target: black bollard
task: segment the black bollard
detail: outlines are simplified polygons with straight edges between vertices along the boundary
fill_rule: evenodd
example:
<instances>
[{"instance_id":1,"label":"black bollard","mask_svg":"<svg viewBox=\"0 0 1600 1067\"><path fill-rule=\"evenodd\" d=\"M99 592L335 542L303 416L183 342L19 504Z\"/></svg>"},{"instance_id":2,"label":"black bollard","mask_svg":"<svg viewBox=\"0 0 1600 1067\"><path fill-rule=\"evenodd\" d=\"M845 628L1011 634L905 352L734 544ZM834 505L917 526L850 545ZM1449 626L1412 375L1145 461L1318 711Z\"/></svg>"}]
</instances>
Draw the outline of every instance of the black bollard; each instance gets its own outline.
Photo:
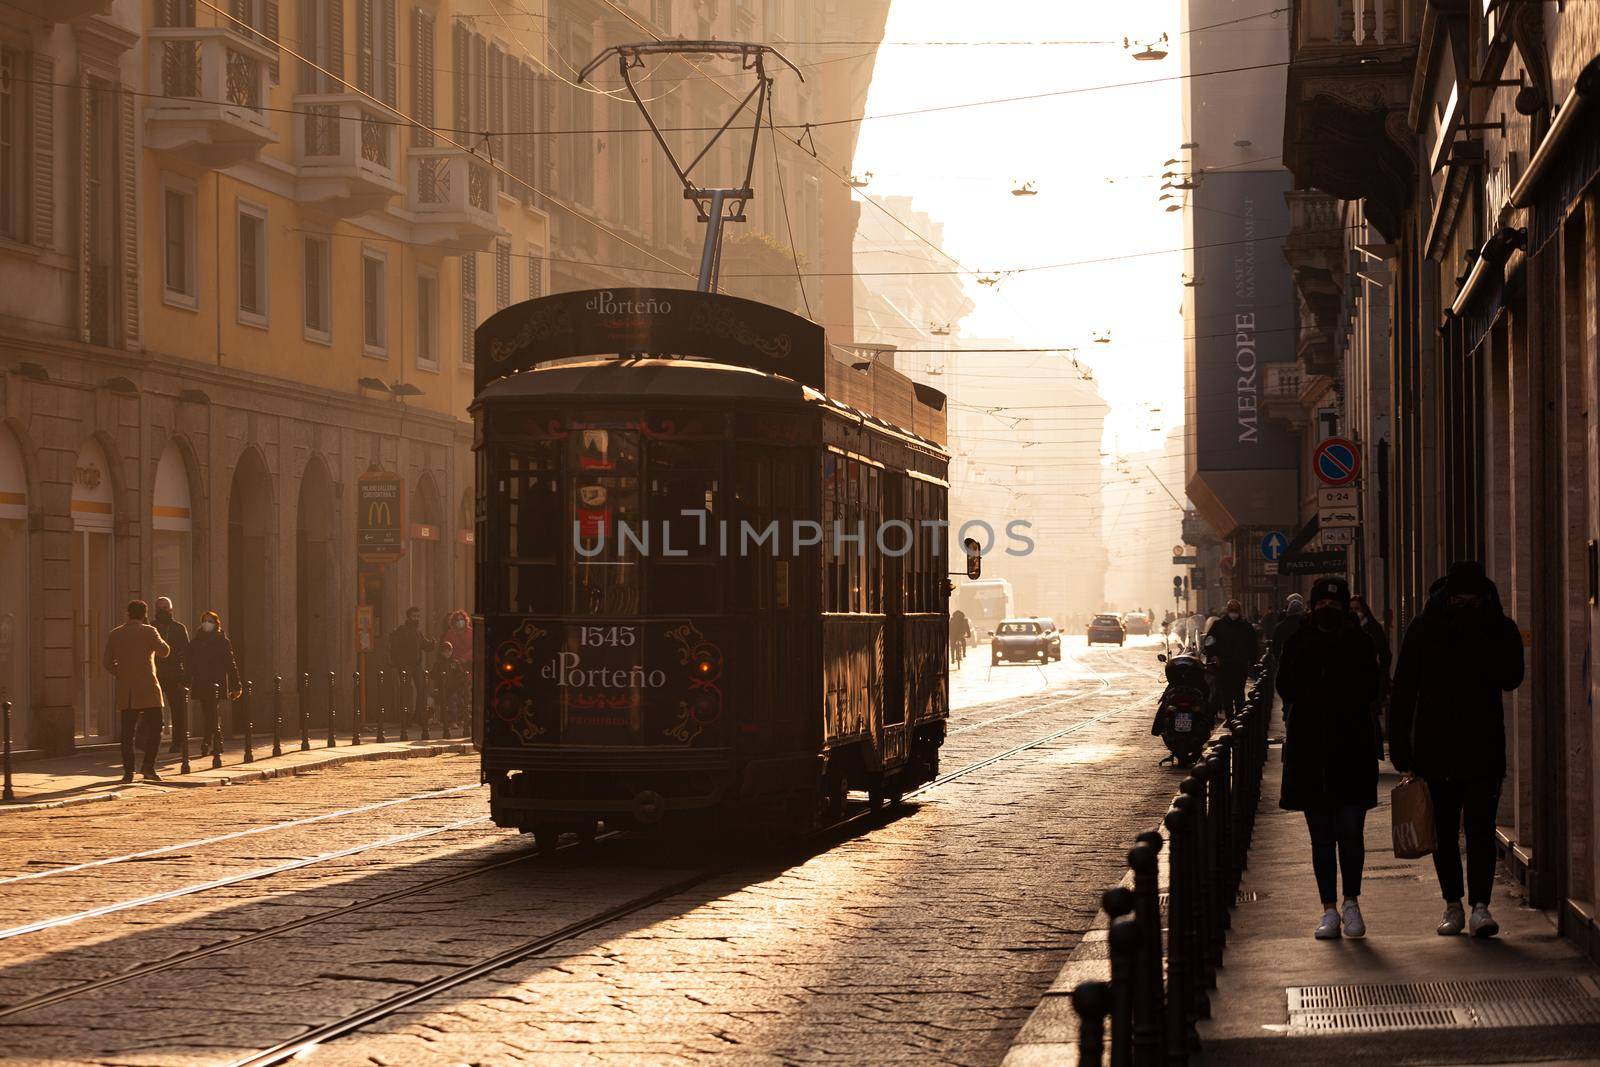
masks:
<instances>
[{"instance_id":1,"label":"black bollard","mask_svg":"<svg viewBox=\"0 0 1600 1067\"><path fill-rule=\"evenodd\" d=\"M1127 955L1125 944L1122 953L1113 946L1111 952L1111 1067L1131 1067L1132 1053L1132 1022L1134 995L1133 982L1135 961ZM1108 936L1113 940L1127 941L1131 929L1137 945L1137 930L1127 918L1134 908L1133 892L1122 885L1103 892L1101 901L1108 918Z\"/></svg>"},{"instance_id":2,"label":"black bollard","mask_svg":"<svg viewBox=\"0 0 1600 1067\"><path fill-rule=\"evenodd\" d=\"M222 694L221 684L213 683L212 719L206 726L211 737L212 769L219 769L223 766L222 755L223 739L221 706Z\"/></svg>"},{"instance_id":3,"label":"black bollard","mask_svg":"<svg viewBox=\"0 0 1600 1067\"><path fill-rule=\"evenodd\" d=\"M300 747L302 751L310 750L311 746L309 733L310 697L311 678L309 672L302 672L299 692L298 709L301 740Z\"/></svg>"},{"instance_id":4,"label":"black bollard","mask_svg":"<svg viewBox=\"0 0 1600 1067\"><path fill-rule=\"evenodd\" d=\"M12 702L8 700L0 703L0 712L3 712L3 793L0 793L0 799L7 802L15 800L13 784L12 755Z\"/></svg>"},{"instance_id":5,"label":"black bollard","mask_svg":"<svg viewBox=\"0 0 1600 1067\"><path fill-rule=\"evenodd\" d=\"M1137 842L1128 855L1128 863L1134 875L1135 916L1140 926L1141 946L1136 974L1133 1041L1135 1067L1156 1067L1166 1056L1161 919L1159 897L1159 853L1164 844L1161 834L1153 830L1138 834Z\"/></svg>"},{"instance_id":6,"label":"black bollard","mask_svg":"<svg viewBox=\"0 0 1600 1067\"><path fill-rule=\"evenodd\" d=\"M244 713L244 742L243 763L250 763L254 762L253 747L253 681L245 681L243 691Z\"/></svg>"},{"instance_id":7,"label":"black bollard","mask_svg":"<svg viewBox=\"0 0 1600 1067\"><path fill-rule=\"evenodd\" d=\"M381 744L386 742L384 723L386 716L386 691L385 670L379 669L377 673L376 686L377 708L375 742Z\"/></svg>"},{"instance_id":8,"label":"black bollard","mask_svg":"<svg viewBox=\"0 0 1600 1067\"><path fill-rule=\"evenodd\" d=\"M272 757L280 757L282 753L282 677L275 674L273 688L273 730L272 734L273 742Z\"/></svg>"},{"instance_id":9,"label":"black bollard","mask_svg":"<svg viewBox=\"0 0 1600 1067\"><path fill-rule=\"evenodd\" d=\"M1176 798L1163 820L1169 834L1167 930L1166 1013L1167 1061L1169 1065L1184 1065L1190 1051L1198 1047L1198 1035L1194 1028L1196 1017L1193 1009L1195 992L1192 973L1190 928L1192 921L1187 885L1190 859L1188 846L1192 825L1192 798L1185 795Z\"/></svg>"},{"instance_id":10,"label":"black bollard","mask_svg":"<svg viewBox=\"0 0 1600 1067\"><path fill-rule=\"evenodd\" d=\"M1104 1020L1111 1007L1112 995L1110 988L1105 982L1088 981L1076 985L1071 994L1071 1001L1079 1019L1078 1052L1078 1063L1084 1067L1099 1067L1103 1062L1104 1034Z\"/></svg>"},{"instance_id":11,"label":"black bollard","mask_svg":"<svg viewBox=\"0 0 1600 1067\"><path fill-rule=\"evenodd\" d=\"M399 705L400 723L400 741L405 742L409 741L408 721L411 701L414 691L411 686L409 672L402 670L399 674L399 691L397 695L397 701Z\"/></svg>"},{"instance_id":12,"label":"black bollard","mask_svg":"<svg viewBox=\"0 0 1600 1067\"><path fill-rule=\"evenodd\" d=\"M425 669L422 676L423 680L422 690L423 694L423 706L421 710L421 730L420 739L425 742L430 740L428 697L432 692L432 681L431 672Z\"/></svg>"},{"instance_id":13,"label":"black bollard","mask_svg":"<svg viewBox=\"0 0 1600 1067\"><path fill-rule=\"evenodd\" d=\"M1210 771L1203 759L1191 769L1191 773L1179 787L1194 803L1194 823L1188 846L1194 858L1189 868L1193 919L1191 946L1191 958L1198 981L1196 1002L1199 1018L1209 1018L1209 1003L1205 990L1214 987L1214 975L1210 966L1209 944L1213 919L1212 892L1211 884L1213 877L1208 860L1209 821L1206 803Z\"/></svg>"},{"instance_id":14,"label":"black bollard","mask_svg":"<svg viewBox=\"0 0 1600 1067\"><path fill-rule=\"evenodd\" d=\"M353 686L352 723L352 745L361 745L361 724L363 715L361 702L362 692L360 671L352 672Z\"/></svg>"},{"instance_id":15,"label":"black bollard","mask_svg":"<svg viewBox=\"0 0 1600 1067\"><path fill-rule=\"evenodd\" d=\"M184 714L180 716L174 715L174 721L180 717L184 720L179 741L181 747L180 774L191 774L190 751L189 747L190 739L188 705L189 692L185 686L178 686L177 691L180 702L179 706L184 709Z\"/></svg>"},{"instance_id":16,"label":"black bollard","mask_svg":"<svg viewBox=\"0 0 1600 1067\"><path fill-rule=\"evenodd\" d=\"M327 674L327 740L326 747L330 748L337 747L336 732L336 673L330 670Z\"/></svg>"},{"instance_id":17,"label":"black bollard","mask_svg":"<svg viewBox=\"0 0 1600 1067\"><path fill-rule=\"evenodd\" d=\"M1133 1033L1134 1002L1137 994L1136 981L1141 938L1136 919L1129 916L1112 920L1109 933L1111 974L1113 996L1112 1013L1111 1067L1134 1067Z\"/></svg>"}]
</instances>

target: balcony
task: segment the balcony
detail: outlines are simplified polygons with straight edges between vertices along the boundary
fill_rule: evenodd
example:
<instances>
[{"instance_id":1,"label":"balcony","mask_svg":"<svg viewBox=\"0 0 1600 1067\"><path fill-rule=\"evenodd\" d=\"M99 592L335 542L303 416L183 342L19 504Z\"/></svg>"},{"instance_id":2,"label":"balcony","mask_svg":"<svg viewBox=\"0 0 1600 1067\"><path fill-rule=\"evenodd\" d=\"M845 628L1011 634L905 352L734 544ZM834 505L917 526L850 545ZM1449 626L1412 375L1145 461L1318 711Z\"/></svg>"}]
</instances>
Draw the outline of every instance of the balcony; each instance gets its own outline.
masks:
<instances>
[{"instance_id":1,"label":"balcony","mask_svg":"<svg viewBox=\"0 0 1600 1067\"><path fill-rule=\"evenodd\" d=\"M1307 412L1300 399L1306 379L1300 365L1296 363L1271 363L1263 365L1263 386L1261 398L1263 413L1268 420L1282 424L1292 429L1302 428L1307 422Z\"/></svg>"},{"instance_id":2,"label":"balcony","mask_svg":"<svg viewBox=\"0 0 1600 1067\"><path fill-rule=\"evenodd\" d=\"M149 85L160 87L163 98L150 103L145 112L147 147L175 154L210 168L226 166L256 157L263 147L277 143L263 108L267 101L269 64L274 55L268 46L219 27L176 27L149 29Z\"/></svg>"},{"instance_id":3,"label":"balcony","mask_svg":"<svg viewBox=\"0 0 1600 1067\"><path fill-rule=\"evenodd\" d=\"M113 8L113 0L8 0L7 7L13 7L48 24L66 23L83 16L99 15L108 16Z\"/></svg>"},{"instance_id":4,"label":"balcony","mask_svg":"<svg viewBox=\"0 0 1600 1067\"><path fill-rule=\"evenodd\" d=\"M295 158L297 169L297 197L304 202L318 204L348 218L381 208L402 190L396 178L398 165L398 127L387 109L358 93L298 95L295 99L295 109L303 113L296 119Z\"/></svg>"},{"instance_id":5,"label":"balcony","mask_svg":"<svg viewBox=\"0 0 1600 1067\"><path fill-rule=\"evenodd\" d=\"M1407 118L1424 6L1419 0L1293 0L1284 138L1284 161L1300 189L1320 189L1342 200L1365 199L1366 218L1390 240L1397 236L1401 217L1411 196L1417 165Z\"/></svg>"},{"instance_id":6,"label":"balcony","mask_svg":"<svg viewBox=\"0 0 1600 1067\"><path fill-rule=\"evenodd\" d=\"M407 209L413 220L413 239L423 244L444 244L463 250L486 249L506 231L497 220L494 174L486 161L470 152L449 148L414 148L409 151L407 194Z\"/></svg>"}]
</instances>

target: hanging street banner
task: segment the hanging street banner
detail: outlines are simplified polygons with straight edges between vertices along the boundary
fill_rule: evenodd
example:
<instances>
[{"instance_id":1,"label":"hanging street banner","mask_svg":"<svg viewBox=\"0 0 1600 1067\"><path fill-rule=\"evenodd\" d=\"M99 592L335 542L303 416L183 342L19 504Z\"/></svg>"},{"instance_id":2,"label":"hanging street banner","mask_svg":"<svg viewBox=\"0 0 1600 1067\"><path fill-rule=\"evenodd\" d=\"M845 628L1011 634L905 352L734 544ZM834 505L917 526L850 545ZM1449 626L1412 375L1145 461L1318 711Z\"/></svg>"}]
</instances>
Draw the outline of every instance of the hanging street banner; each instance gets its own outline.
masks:
<instances>
[{"instance_id":1,"label":"hanging street banner","mask_svg":"<svg viewBox=\"0 0 1600 1067\"><path fill-rule=\"evenodd\" d=\"M394 562L404 555L406 544L404 519L405 485L399 475L370 469L358 479L357 509L357 555L362 562Z\"/></svg>"}]
</instances>

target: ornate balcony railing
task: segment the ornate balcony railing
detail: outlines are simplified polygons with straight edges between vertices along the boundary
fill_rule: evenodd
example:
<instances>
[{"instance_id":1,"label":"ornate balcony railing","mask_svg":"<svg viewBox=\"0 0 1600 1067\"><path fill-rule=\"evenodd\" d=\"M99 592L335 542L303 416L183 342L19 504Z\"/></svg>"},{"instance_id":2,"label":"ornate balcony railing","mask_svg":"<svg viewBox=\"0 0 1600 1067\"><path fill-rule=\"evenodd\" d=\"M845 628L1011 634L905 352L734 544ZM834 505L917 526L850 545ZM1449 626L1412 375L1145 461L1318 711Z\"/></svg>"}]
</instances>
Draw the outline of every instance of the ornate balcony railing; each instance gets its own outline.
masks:
<instances>
[{"instance_id":1,"label":"ornate balcony railing","mask_svg":"<svg viewBox=\"0 0 1600 1067\"><path fill-rule=\"evenodd\" d=\"M409 152L409 180L407 184L407 209L425 230L418 239L447 241L457 238L470 242L491 238L503 232L497 221L493 172L487 161L470 152L451 148L411 148Z\"/></svg>"},{"instance_id":2,"label":"ornate balcony railing","mask_svg":"<svg viewBox=\"0 0 1600 1067\"><path fill-rule=\"evenodd\" d=\"M370 209L377 202L400 193L396 170L399 125L394 121L392 112L360 93L336 94L305 94L295 97L295 108L300 111L296 144L296 161L303 199L347 202L355 213Z\"/></svg>"},{"instance_id":3,"label":"ornate balcony railing","mask_svg":"<svg viewBox=\"0 0 1600 1067\"><path fill-rule=\"evenodd\" d=\"M272 53L266 45L221 27L161 27L148 30L151 84L159 86L161 96L145 109L150 147L186 155L208 164L225 164L253 156L262 146L275 142L264 111Z\"/></svg>"},{"instance_id":4,"label":"ornate balcony railing","mask_svg":"<svg viewBox=\"0 0 1600 1067\"><path fill-rule=\"evenodd\" d=\"M1415 44L1426 0L1298 0L1295 6L1295 50L1297 54L1340 52L1352 53Z\"/></svg>"}]
</instances>

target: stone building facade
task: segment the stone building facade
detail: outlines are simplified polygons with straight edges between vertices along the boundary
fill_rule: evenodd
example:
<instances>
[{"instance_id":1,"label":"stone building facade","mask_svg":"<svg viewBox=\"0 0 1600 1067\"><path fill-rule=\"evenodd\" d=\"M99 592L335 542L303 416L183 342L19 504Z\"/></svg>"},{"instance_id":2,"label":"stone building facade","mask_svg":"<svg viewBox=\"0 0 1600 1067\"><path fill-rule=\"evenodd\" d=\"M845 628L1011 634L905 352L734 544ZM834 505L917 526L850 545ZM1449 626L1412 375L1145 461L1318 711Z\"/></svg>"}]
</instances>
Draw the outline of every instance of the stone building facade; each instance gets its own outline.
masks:
<instances>
[{"instance_id":1,"label":"stone building facade","mask_svg":"<svg viewBox=\"0 0 1600 1067\"><path fill-rule=\"evenodd\" d=\"M1300 0L1293 6L1284 154L1299 191L1339 218L1338 244L1295 262L1297 288L1309 312L1301 328L1319 335L1340 418L1365 434L1369 473L1362 488L1366 557L1352 557L1353 575L1384 608L1395 643L1426 604L1430 584L1457 558L1483 560L1523 633L1528 655L1527 681L1506 700L1510 767L1498 817L1503 856L1537 905L1554 911L1562 931L1600 959L1600 826L1600 721L1596 714L1600 587L1600 438L1595 419L1600 358L1600 190L1600 13L1592 5L1454 0Z\"/></svg>"}]
</instances>

